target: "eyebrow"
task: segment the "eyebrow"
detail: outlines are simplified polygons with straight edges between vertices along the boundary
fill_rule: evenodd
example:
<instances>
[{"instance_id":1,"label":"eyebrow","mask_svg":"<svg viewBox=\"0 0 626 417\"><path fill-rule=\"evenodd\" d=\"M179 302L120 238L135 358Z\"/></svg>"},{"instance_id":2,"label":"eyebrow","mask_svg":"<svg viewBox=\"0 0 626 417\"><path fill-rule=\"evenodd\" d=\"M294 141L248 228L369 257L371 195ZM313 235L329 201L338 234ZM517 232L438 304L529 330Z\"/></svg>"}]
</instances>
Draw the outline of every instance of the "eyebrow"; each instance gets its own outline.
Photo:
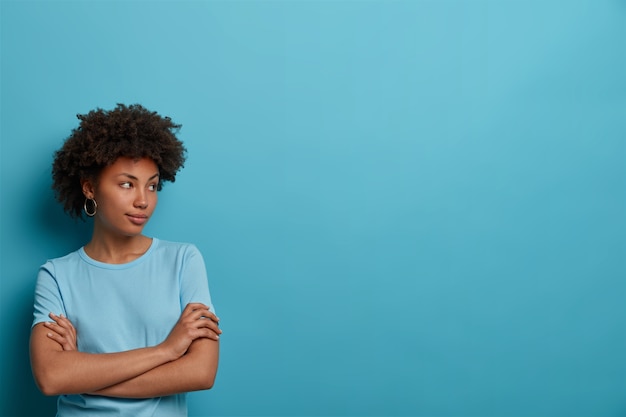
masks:
<instances>
[{"instance_id":1,"label":"eyebrow","mask_svg":"<svg viewBox=\"0 0 626 417\"><path fill-rule=\"evenodd\" d=\"M122 173L117 176L125 176L129 178L134 180L139 181L139 180L136 176L126 173ZM159 177L160 174L158 172L152 176L147 180L150 181L158 177Z\"/></svg>"}]
</instances>

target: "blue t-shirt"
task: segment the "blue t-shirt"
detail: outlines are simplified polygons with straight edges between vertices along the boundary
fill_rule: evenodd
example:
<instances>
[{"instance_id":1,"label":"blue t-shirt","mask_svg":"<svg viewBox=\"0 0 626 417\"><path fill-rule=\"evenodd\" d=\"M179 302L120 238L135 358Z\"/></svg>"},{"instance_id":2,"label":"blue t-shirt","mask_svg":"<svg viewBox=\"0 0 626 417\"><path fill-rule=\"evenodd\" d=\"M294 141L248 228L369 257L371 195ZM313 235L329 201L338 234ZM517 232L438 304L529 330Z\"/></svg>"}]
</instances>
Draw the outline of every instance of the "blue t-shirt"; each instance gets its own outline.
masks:
<instances>
[{"instance_id":1,"label":"blue t-shirt","mask_svg":"<svg viewBox=\"0 0 626 417\"><path fill-rule=\"evenodd\" d=\"M163 241L153 238L152 244L146 253L131 262L123 264L106 264L90 258L82 248L63 257L47 261L39 270L35 293L33 325L50 320L48 313L63 314L72 322L77 332L77 347L79 351L91 353L110 353L157 345L166 339L186 305L191 302L205 303L213 312L208 285L205 266L202 256L195 245ZM133 416L170 417L187 415L186 394L144 399L127 399L88 395L60 395L58 402L58 417L81 416Z\"/></svg>"}]
</instances>

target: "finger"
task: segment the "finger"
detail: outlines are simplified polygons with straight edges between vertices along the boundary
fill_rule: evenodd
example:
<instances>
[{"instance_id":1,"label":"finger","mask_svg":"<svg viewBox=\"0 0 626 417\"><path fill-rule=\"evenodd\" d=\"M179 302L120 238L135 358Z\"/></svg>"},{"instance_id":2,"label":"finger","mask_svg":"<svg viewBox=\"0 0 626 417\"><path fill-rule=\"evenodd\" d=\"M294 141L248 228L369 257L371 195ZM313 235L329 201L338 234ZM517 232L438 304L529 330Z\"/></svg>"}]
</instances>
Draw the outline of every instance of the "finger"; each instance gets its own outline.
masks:
<instances>
[{"instance_id":1,"label":"finger","mask_svg":"<svg viewBox=\"0 0 626 417\"><path fill-rule=\"evenodd\" d=\"M44 326L49 330L59 337L63 339L63 342L57 341L64 346L64 350L71 350L72 346L75 346L76 342L76 336L74 332L70 332L56 323L52 322L44 322Z\"/></svg>"},{"instance_id":2,"label":"finger","mask_svg":"<svg viewBox=\"0 0 626 417\"><path fill-rule=\"evenodd\" d=\"M76 339L76 330L68 319L65 318L60 321L56 323L61 327L66 330L66 334L69 336L73 337L73 339Z\"/></svg>"},{"instance_id":3,"label":"finger","mask_svg":"<svg viewBox=\"0 0 626 417\"><path fill-rule=\"evenodd\" d=\"M216 334L221 334L222 332L217 323L212 320L208 319L196 318L185 320L179 324L188 331L192 338L195 338L194 333L200 329L208 329Z\"/></svg>"},{"instance_id":4,"label":"finger","mask_svg":"<svg viewBox=\"0 0 626 417\"><path fill-rule=\"evenodd\" d=\"M198 330L196 334L198 336L194 338L194 340L198 338L206 338L217 341L220 339L220 335L217 333L211 330L206 328L198 329Z\"/></svg>"},{"instance_id":5,"label":"finger","mask_svg":"<svg viewBox=\"0 0 626 417\"><path fill-rule=\"evenodd\" d=\"M222 333L222 331L219 326L219 322L206 318L202 317L200 321L202 323L202 327L210 328L211 329L218 333Z\"/></svg>"},{"instance_id":6,"label":"finger","mask_svg":"<svg viewBox=\"0 0 626 417\"><path fill-rule=\"evenodd\" d=\"M219 318L209 309L210 308L205 306L202 308L198 308L193 310L187 314L188 317L203 318L208 318L214 321L218 322Z\"/></svg>"},{"instance_id":7,"label":"finger","mask_svg":"<svg viewBox=\"0 0 626 417\"><path fill-rule=\"evenodd\" d=\"M50 313L49 316L55 322L60 325L64 327L73 327L68 319L63 316L63 314L59 315L53 314L55 313Z\"/></svg>"},{"instance_id":8,"label":"finger","mask_svg":"<svg viewBox=\"0 0 626 417\"><path fill-rule=\"evenodd\" d=\"M58 317L58 318L57 322L65 327L69 328L74 329L74 327L70 320L62 314Z\"/></svg>"},{"instance_id":9,"label":"finger","mask_svg":"<svg viewBox=\"0 0 626 417\"><path fill-rule=\"evenodd\" d=\"M73 329L74 328L70 326L64 321L58 317L56 321L50 323L52 324L66 332L66 333L70 333Z\"/></svg>"},{"instance_id":10,"label":"finger","mask_svg":"<svg viewBox=\"0 0 626 417\"><path fill-rule=\"evenodd\" d=\"M208 311L209 310L201 309L184 309L182 313L179 320L184 321L197 320L203 313L207 313Z\"/></svg>"},{"instance_id":11,"label":"finger","mask_svg":"<svg viewBox=\"0 0 626 417\"><path fill-rule=\"evenodd\" d=\"M208 306L202 303L188 303L185 308L184 311L188 311L190 312L199 309L204 309L208 310Z\"/></svg>"},{"instance_id":12,"label":"finger","mask_svg":"<svg viewBox=\"0 0 626 417\"><path fill-rule=\"evenodd\" d=\"M56 342L65 350L71 349L70 348L66 339L62 336L57 333L52 332L48 332L47 335L48 337Z\"/></svg>"},{"instance_id":13,"label":"finger","mask_svg":"<svg viewBox=\"0 0 626 417\"><path fill-rule=\"evenodd\" d=\"M220 328L219 327L219 323L209 319L201 317L197 320L194 320L185 324L193 328L207 328L212 330L217 333L221 333L222 332Z\"/></svg>"},{"instance_id":14,"label":"finger","mask_svg":"<svg viewBox=\"0 0 626 417\"><path fill-rule=\"evenodd\" d=\"M53 322L44 322L44 326L50 330L55 332L63 337L65 337L67 333L66 329Z\"/></svg>"},{"instance_id":15,"label":"finger","mask_svg":"<svg viewBox=\"0 0 626 417\"><path fill-rule=\"evenodd\" d=\"M213 312L209 311L209 313L204 315L202 318L209 319L217 323L219 323L220 320Z\"/></svg>"},{"instance_id":16,"label":"finger","mask_svg":"<svg viewBox=\"0 0 626 417\"><path fill-rule=\"evenodd\" d=\"M197 320L201 317L203 316L207 316L211 313L208 308L199 308L192 310L188 311L180 317L184 320Z\"/></svg>"},{"instance_id":17,"label":"finger","mask_svg":"<svg viewBox=\"0 0 626 417\"><path fill-rule=\"evenodd\" d=\"M218 322L219 320L210 310L206 309L199 309L194 311L187 316L188 318L193 320L204 319L209 319L213 321Z\"/></svg>"},{"instance_id":18,"label":"finger","mask_svg":"<svg viewBox=\"0 0 626 417\"><path fill-rule=\"evenodd\" d=\"M62 314L58 316L56 316L57 320L56 323L67 331L67 335L72 337L74 341L76 338L76 330L70 320L67 318Z\"/></svg>"},{"instance_id":19,"label":"finger","mask_svg":"<svg viewBox=\"0 0 626 417\"><path fill-rule=\"evenodd\" d=\"M185 323L192 323L195 321L199 320L204 316L206 316L210 314L209 310L199 309L198 309L183 315L180 319L180 322Z\"/></svg>"},{"instance_id":20,"label":"finger","mask_svg":"<svg viewBox=\"0 0 626 417\"><path fill-rule=\"evenodd\" d=\"M204 329L209 329L212 331L217 334L221 334L222 332L217 323L211 320L199 320L193 323L193 324L196 328L201 329L206 328Z\"/></svg>"}]
</instances>

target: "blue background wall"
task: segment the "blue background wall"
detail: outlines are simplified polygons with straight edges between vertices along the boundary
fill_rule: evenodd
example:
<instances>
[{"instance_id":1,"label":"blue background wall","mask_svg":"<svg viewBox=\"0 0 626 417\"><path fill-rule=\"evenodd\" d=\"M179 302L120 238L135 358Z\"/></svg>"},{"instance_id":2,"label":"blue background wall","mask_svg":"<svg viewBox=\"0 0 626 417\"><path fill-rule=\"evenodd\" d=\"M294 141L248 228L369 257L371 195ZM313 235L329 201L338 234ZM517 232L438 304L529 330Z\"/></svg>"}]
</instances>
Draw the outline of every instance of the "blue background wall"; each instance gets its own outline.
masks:
<instances>
[{"instance_id":1,"label":"blue background wall","mask_svg":"<svg viewBox=\"0 0 626 417\"><path fill-rule=\"evenodd\" d=\"M89 225L70 220L53 200L49 177L52 153L77 124L76 115L96 107L111 108L118 102L141 103L183 124L181 135L190 152L188 163L175 184L166 185L147 233L165 239L195 242L205 254L212 292L224 329L220 370L214 390L190 395L191 416L389 416L626 416L626 1L418 1L110 2L2 1L1 8L1 364L0 415L53 415L54 401L38 394L30 375L27 347L35 273L44 260L72 251L89 239Z\"/></svg>"}]
</instances>

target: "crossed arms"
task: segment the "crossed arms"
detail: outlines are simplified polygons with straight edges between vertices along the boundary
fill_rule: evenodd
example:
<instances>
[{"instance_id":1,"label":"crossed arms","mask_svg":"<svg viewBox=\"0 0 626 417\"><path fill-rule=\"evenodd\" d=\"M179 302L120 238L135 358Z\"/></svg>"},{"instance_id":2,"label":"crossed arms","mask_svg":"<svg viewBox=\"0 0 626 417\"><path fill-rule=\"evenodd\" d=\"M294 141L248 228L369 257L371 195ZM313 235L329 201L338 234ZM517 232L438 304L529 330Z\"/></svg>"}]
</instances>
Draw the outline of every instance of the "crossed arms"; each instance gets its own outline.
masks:
<instances>
[{"instance_id":1,"label":"crossed arms","mask_svg":"<svg viewBox=\"0 0 626 417\"><path fill-rule=\"evenodd\" d=\"M190 303L186 307L165 341L155 346L114 353L96 354L80 352L76 349L76 332L70 321L62 316L50 315L52 322L40 323L34 326L31 332L30 351L32 368L36 383L44 395L78 394L87 393L106 396L137 398L155 397L211 388L217 371L219 351L219 319L202 303Z\"/></svg>"}]
</instances>

